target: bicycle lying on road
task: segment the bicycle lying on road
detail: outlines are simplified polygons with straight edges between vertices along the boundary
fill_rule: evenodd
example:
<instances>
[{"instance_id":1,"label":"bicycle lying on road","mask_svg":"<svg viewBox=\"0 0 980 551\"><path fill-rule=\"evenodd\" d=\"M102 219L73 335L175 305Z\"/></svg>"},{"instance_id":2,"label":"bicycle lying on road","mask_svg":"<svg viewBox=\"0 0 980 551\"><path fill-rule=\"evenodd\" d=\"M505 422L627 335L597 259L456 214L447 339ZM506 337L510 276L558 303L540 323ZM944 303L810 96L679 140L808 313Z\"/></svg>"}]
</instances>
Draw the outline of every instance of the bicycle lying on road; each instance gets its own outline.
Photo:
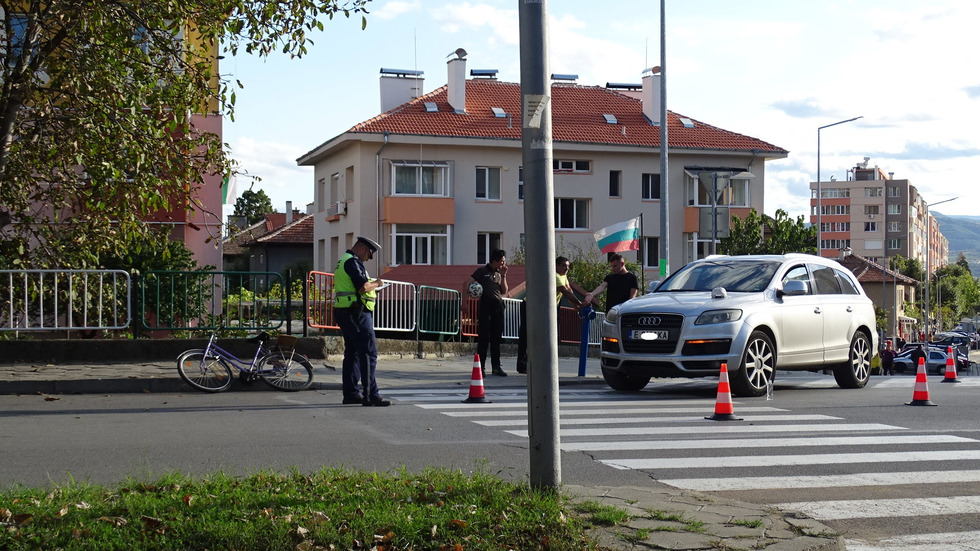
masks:
<instances>
[{"instance_id":1,"label":"bicycle lying on road","mask_svg":"<svg viewBox=\"0 0 980 551\"><path fill-rule=\"evenodd\" d=\"M192 387L207 392L219 392L229 389L233 379L232 365L240 371L240 378L245 382L252 382L257 378L274 388L285 391L298 391L311 387L313 376L313 369L307 357L295 351L293 346L298 338L286 335L279 336L275 345L267 346L271 336L265 331L247 338L248 342L256 344L257 349L250 363L223 349L215 343L217 331L213 331L205 349L191 349L180 354L177 359L177 366L180 377Z\"/></svg>"}]
</instances>

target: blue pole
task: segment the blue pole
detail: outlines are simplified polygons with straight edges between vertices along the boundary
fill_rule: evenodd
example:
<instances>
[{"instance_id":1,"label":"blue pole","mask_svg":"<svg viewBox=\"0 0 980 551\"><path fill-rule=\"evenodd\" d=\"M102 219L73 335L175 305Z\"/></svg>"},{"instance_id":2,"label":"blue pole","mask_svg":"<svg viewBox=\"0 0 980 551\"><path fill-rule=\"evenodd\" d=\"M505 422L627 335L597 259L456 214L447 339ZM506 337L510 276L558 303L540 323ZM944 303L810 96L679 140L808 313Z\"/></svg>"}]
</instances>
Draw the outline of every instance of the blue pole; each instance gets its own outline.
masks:
<instances>
[{"instance_id":1,"label":"blue pole","mask_svg":"<svg viewBox=\"0 0 980 551\"><path fill-rule=\"evenodd\" d=\"M588 351L590 328L590 321L596 317L596 313L591 306L586 306L579 310L579 317L582 318L582 328L580 342L580 355L578 376L583 378L586 374L586 363L588 355Z\"/></svg>"}]
</instances>

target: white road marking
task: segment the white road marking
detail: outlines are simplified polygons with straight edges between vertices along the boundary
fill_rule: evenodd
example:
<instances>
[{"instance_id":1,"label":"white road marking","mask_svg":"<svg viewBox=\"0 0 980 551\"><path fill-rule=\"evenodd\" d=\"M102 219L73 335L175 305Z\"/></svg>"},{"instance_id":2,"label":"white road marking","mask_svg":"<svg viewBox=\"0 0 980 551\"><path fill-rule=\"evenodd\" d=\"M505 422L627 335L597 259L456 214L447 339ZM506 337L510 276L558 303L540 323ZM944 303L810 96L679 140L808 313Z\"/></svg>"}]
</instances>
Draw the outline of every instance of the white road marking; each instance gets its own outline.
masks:
<instances>
[{"instance_id":1,"label":"white road marking","mask_svg":"<svg viewBox=\"0 0 980 551\"><path fill-rule=\"evenodd\" d=\"M939 549L943 551L980 551L980 531L972 531L970 532L954 532L900 536L883 539L875 543L871 543L861 540L845 540L847 551L935 551Z\"/></svg>"},{"instance_id":2,"label":"white road marking","mask_svg":"<svg viewBox=\"0 0 980 551\"><path fill-rule=\"evenodd\" d=\"M975 482L980 482L980 470L952 470L947 471L860 473L824 476L815 476L759 477L662 479L658 481L678 488L702 491L728 491L778 489L817 488L868 486L882 486L912 484L929 484Z\"/></svg>"},{"instance_id":3,"label":"white road marking","mask_svg":"<svg viewBox=\"0 0 980 551\"><path fill-rule=\"evenodd\" d=\"M858 500L846 500L782 503L772 505L781 509L801 512L818 520L833 520L852 519L950 515L955 514L980 514L980 496L970 495L947 497Z\"/></svg>"},{"instance_id":4,"label":"white road marking","mask_svg":"<svg viewBox=\"0 0 980 551\"><path fill-rule=\"evenodd\" d=\"M734 467L760 467L867 463L933 461L980 460L980 450L952 450L950 451L918 451L863 453L810 454L794 455L744 456L628 459L606 459L599 462L621 469L666 469L675 468L680 469Z\"/></svg>"},{"instance_id":5,"label":"white road marking","mask_svg":"<svg viewBox=\"0 0 980 551\"><path fill-rule=\"evenodd\" d=\"M661 400L652 399L648 400L620 400L586 401L559 400L560 407L601 407L608 411L613 411L622 406L670 407L675 406L706 406L707 411L713 411L714 400ZM509 408L520 407L527 408L526 395L513 395L516 401L506 401L494 396L490 403L474 404L464 404L457 402L415 404L416 407L427 409L444 409ZM740 402L736 401L734 405L737 409ZM466 397L468 394L460 394L459 397Z\"/></svg>"},{"instance_id":6,"label":"white road marking","mask_svg":"<svg viewBox=\"0 0 980 551\"><path fill-rule=\"evenodd\" d=\"M849 432L868 431L909 430L903 427L874 423L834 424L749 425L735 422L713 422L681 427L610 427L583 429L560 429L560 437L582 437L684 434L695 434L702 435L711 433L724 434L796 432L810 433L821 432ZM528 430L508 430L507 433L517 436L527 438Z\"/></svg>"},{"instance_id":7,"label":"white road marking","mask_svg":"<svg viewBox=\"0 0 980 551\"><path fill-rule=\"evenodd\" d=\"M562 442L562 449L566 451L645 450L689 449L754 448L766 447L825 446L868 445L923 444L936 443L972 443L978 440L961 437L941 435L898 435L894 436L817 437L740 439L731 439L640 441Z\"/></svg>"},{"instance_id":8,"label":"white road marking","mask_svg":"<svg viewBox=\"0 0 980 551\"><path fill-rule=\"evenodd\" d=\"M654 417L643 417L622 419L618 418L607 418L595 417L583 419L561 417L559 421L561 426L616 424L674 423L707 422L704 416L694 417L676 417L672 418ZM796 415L788 414L786 415L761 415L744 417L744 422L793 421L806 421L839 420L843 418L816 414L802 414ZM490 420L475 420L474 423L485 426L510 426L526 424L525 420L505 419L494 419Z\"/></svg>"},{"instance_id":9,"label":"white road marking","mask_svg":"<svg viewBox=\"0 0 980 551\"><path fill-rule=\"evenodd\" d=\"M609 415L620 416L628 414L670 414L693 413L712 413L714 409L702 407L666 408L641 408L621 409L617 408L591 409L576 409L565 404L560 410L561 417L580 415ZM444 412L444 415L455 417L479 417L486 414L477 410ZM763 406L761 407L747 407L739 408L739 412L771 412L788 411L783 409ZM496 412L493 415L527 416L526 407L518 411ZM633 419L620 417L621 422L632 422Z\"/></svg>"}]
</instances>

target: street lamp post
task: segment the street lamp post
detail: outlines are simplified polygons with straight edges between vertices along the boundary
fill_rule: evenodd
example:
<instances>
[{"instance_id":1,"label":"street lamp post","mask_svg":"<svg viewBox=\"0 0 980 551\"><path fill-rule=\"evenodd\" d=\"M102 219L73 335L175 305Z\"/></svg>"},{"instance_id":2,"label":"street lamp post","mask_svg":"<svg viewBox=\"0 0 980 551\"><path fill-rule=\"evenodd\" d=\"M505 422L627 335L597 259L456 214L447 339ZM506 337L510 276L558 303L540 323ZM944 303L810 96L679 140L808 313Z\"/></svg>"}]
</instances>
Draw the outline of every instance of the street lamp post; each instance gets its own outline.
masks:
<instances>
[{"instance_id":1,"label":"street lamp post","mask_svg":"<svg viewBox=\"0 0 980 551\"><path fill-rule=\"evenodd\" d=\"M818 256L822 256L821 237L821 204L822 194L821 183L820 160L821 142L820 133L823 129L834 126L854 121L864 117L859 116L853 118L818 127L817 132L818 141L817 146L817 233L817 250Z\"/></svg>"},{"instance_id":2,"label":"street lamp post","mask_svg":"<svg viewBox=\"0 0 980 551\"><path fill-rule=\"evenodd\" d=\"M930 335L930 295L931 265L931 220L932 216L928 209L929 205L927 203L926 208L927 242L925 284L926 282L925 294L925 334L927 340ZM958 199L958 196L931 204L934 206Z\"/></svg>"},{"instance_id":3,"label":"street lamp post","mask_svg":"<svg viewBox=\"0 0 980 551\"><path fill-rule=\"evenodd\" d=\"M949 274L937 274L936 278L937 280L937 319L938 331L943 331L942 316L942 299L941 295L942 291L941 280L944 277Z\"/></svg>"}]
</instances>

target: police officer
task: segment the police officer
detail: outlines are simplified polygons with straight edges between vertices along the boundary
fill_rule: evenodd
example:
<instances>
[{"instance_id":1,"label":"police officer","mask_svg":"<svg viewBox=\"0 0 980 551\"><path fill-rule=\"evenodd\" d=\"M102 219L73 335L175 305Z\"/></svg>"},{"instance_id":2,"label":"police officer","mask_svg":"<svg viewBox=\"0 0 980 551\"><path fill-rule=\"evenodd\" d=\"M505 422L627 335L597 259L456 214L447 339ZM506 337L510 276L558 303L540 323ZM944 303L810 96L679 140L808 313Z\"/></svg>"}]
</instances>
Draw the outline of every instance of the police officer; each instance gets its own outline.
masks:
<instances>
[{"instance_id":1,"label":"police officer","mask_svg":"<svg viewBox=\"0 0 980 551\"><path fill-rule=\"evenodd\" d=\"M377 289L383 285L381 278L371 281L363 263L373 258L373 254L382 249L378 243L366 237L358 236L355 243L339 260L334 276L335 291L334 314L343 335L345 348L342 370L343 405L360 403L364 406L390 406L391 402L381 398L375 379L377 349L373 321Z\"/></svg>"}]
</instances>

